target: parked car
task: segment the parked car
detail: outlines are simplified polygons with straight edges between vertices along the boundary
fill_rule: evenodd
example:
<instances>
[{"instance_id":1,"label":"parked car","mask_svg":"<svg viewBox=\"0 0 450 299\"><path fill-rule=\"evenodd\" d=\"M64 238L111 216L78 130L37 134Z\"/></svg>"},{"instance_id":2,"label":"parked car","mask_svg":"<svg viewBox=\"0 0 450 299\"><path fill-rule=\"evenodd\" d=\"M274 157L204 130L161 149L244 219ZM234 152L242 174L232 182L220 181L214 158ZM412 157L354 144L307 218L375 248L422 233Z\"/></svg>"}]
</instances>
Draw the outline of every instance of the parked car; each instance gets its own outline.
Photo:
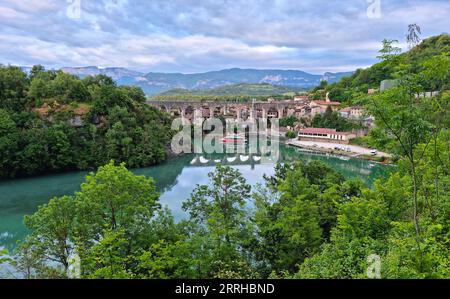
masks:
<instances>
[{"instance_id":1,"label":"parked car","mask_svg":"<svg viewBox=\"0 0 450 299\"><path fill-rule=\"evenodd\" d=\"M376 149L372 149L371 151L371 155L374 156L375 156L379 153L378 152Z\"/></svg>"}]
</instances>

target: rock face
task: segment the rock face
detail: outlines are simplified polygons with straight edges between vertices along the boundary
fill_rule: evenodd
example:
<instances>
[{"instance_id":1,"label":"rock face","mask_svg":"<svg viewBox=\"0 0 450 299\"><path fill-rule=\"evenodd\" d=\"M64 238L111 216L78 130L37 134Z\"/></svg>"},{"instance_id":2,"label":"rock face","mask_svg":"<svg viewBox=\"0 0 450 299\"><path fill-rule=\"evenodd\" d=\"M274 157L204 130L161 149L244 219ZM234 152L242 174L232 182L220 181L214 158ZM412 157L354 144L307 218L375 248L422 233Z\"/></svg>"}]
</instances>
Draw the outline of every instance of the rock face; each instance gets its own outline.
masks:
<instances>
[{"instance_id":1,"label":"rock face","mask_svg":"<svg viewBox=\"0 0 450 299\"><path fill-rule=\"evenodd\" d=\"M69 121L70 125L74 126L75 127L82 127L84 125L82 120L81 116L76 116L72 118Z\"/></svg>"},{"instance_id":2,"label":"rock face","mask_svg":"<svg viewBox=\"0 0 450 299\"><path fill-rule=\"evenodd\" d=\"M200 90L216 88L226 85L244 83L254 84L259 83L268 83L274 85L286 86L300 88L311 88L319 85L321 81L325 80L331 83L335 82L345 76L350 76L353 72L333 73L328 72L323 75L316 75L297 70L267 70L245 69L234 68L225 70L191 74L171 73L155 73L151 72L147 74L122 68L113 67L111 68L101 68L94 66L87 67L68 67L62 68L63 71L81 77L103 74L111 77L120 85L135 85L141 87L147 95L152 95L174 89Z\"/></svg>"}]
</instances>

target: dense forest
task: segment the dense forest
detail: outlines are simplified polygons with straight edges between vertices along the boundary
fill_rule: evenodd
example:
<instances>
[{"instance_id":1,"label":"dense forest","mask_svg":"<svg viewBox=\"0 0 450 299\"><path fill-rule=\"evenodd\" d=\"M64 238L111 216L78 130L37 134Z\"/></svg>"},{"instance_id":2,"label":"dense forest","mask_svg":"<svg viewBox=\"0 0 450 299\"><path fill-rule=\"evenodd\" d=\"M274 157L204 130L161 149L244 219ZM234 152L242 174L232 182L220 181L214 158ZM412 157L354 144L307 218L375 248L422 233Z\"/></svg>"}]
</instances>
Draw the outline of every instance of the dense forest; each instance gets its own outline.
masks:
<instances>
[{"instance_id":1,"label":"dense forest","mask_svg":"<svg viewBox=\"0 0 450 299\"><path fill-rule=\"evenodd\" d=\"M421 88L428 91L437 90L439 86L445 89L450 89L450 83L443 81L439 82L441 78L433 78L433 72L430 68L431 64L438 65L444 63L443 67L449 67L447 58L450 52L450 34L443 34L425 39L419 44L409 50L400 54L401 49L396 46L399 42L396 40L384 40L382 48L378 57L381 61L366 69L358 69L352 76L343 78L338 82L332 84L322 81L321 85L311 91L311 95L313 99L324 99L326 92L330 92L329 97L335 101L341 102L347 105L366 104L367 93L369 89L379 90L381 80L400 79L405 76L408 72L419 73L428 68L429 72L426 74L426 80L421 81Z\"/></svg>"},{"instance_id":2,"label":"dense forest","mask_svg":"<svg viewBox=\"0 0 450 299\"><path fill-rule=\"evenodd\" d=\"M353 129L359 129L366 128L362 121L349 119L342 117L337 111L332 111L331 107L328 107L324 114L316 114L311 122L311 127L322 128L332 128L338 131L350 131Z\"/></svg>"},{"instance_id":3,"label":"dense forest","mask_svg":"<svg viewBox=\"0 0 450 299\"><path fill-rule=\"evenodd\" d=\"M367 270L374 261L381 260L379 278L450 278L450 257L448 232L450 228L450 190L448 129L435 136L430 147L420 142L414 152L421 155L415 166L420 175L414 184L411 175L411 166L406 158L400 161L397 169L388 178L377 180L371 190L357 180L345 180L343 176L321 162L297 163L290 165L278 165L274 176L266 178L267 184L252 189L239 172L231 167L218 165L211 174L209 185L199 185L184 201L183 208L189 215L188 219L176 223L169 210L161 208L153 179L134 175L122 165L107 164L87 177L80 191L71 196L55 197L31 216L25 218L25 223L32 233L19 245L14 261L10 261L25 278L58 278L71 277L71 261L75 253L80 259L81 277L88 278L368 278ZM412 201L413 193L417 192L417 211ZM248 208L247 201L254 202L254 208ZM415 230L415 218L420 228ZM379 277L375 271L371 277Z\"/></svg>"},{"instance_id":4,"label":"dense forest","mask_svg":"<svg viewBox=\"0 0 450 299\"><path fill-rule=\"evenodd\" d=\"M166 146L170 139L170 119L160 112L144 104L145 96L141 89L136 87L118 87L111 78L102 75L81 79L60 71L46 71L40 66L35 66L28 75L16 67L0 66L0 178L4 178L75 169L93 169L105 164L111 159L126 162L129 167L137 167L156 164L166 159Z\"/></svg>"},{"instance_id":5,"label":"dense forest","mask_svg":"<svg viewBox=\"0 0 450 299\"><path fill-rule=\"evenodd\" d=\"M82 278L381 278L450 278L450 192L449 69L448 35L432 38L420 43L414 36L415 28L410 28L408 39L412 51L399 55L389 41L384 41L380 54L384 68L391 71L373 79L348 88L364 93L364 106L375 117L378 133L377 142L382 143L399 157L397 165L387 178L379 178L371 189L358 180L347 180L333 169L320 162L277 164L274 176L266 177L266 185L251 187L237 169L219 165L209 174L210 182L206 185L197 185L193 192L184 199L183 209L189 214L187 219L176 223L170 211L160 206L153 179L134 175L122 164L110 162L89 175L79 191L72 195L54 198L24 221L31 234L20 243L13 261L5 256L0 262L12 263L27 278L62 278L73 276L72 265L80 258ZM367 94L367 87L389 77L398 79L398 84L389 90ZM424 51L430 43L438 44L442 52ZM2 130L14 127L12 121L2 121ZM437 95L426 97L420 95L429 90L438 91ZM361 71L356 76L340 81L337 86L349 80L360 80ZM100 112L103 106L93 105Z\"/></svg>"},{"instance_id":6,"label":"dense forest","mask_svg":"<svg viewBox=\"0 0 450 299\"><path fill-rule=\"evenodd\" d=\"M278 85L272 85L267 83L253 84L248 84L242 83L240 84L234 84L217 87L212 89L202 90L175 89L164 92L152 97L152 98L161 100L174 98L186 100L204 100L202 99L210 100L212 99L222 101L250 101L254 98L261 100L267 100L267 97L274 97L278 99L289 98L300 93L305 92L305 90L300 88L290 87Z\"/></svg>"}]
</instances>

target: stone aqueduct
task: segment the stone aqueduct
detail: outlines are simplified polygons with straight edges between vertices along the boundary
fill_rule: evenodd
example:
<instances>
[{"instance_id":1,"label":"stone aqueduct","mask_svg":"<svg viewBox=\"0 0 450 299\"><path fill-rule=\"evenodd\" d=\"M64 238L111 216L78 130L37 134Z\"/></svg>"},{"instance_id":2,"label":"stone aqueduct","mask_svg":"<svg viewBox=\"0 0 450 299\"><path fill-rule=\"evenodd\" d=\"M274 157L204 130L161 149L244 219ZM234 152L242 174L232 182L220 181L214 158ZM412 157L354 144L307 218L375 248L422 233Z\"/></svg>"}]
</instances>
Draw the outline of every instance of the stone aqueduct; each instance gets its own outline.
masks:
<instances>
[{"instance_id":1,"label":"stone aqueduct","mask_svg":"<svg viewBox=\"0 0 450 299\"><path fill-rule=\"evenodd\" d=\"M280 118L292 115L301 110L303 105L296 101L258 102L255 101L247 103L231 102L223 102L207 101L203 102L185 101L150 101L150 100L145 103L161 110L169 113L174 116L185 118L191 120L199 117L208 118L222 116L244 119L251 118Z\"/></svg>"}]
</instances>

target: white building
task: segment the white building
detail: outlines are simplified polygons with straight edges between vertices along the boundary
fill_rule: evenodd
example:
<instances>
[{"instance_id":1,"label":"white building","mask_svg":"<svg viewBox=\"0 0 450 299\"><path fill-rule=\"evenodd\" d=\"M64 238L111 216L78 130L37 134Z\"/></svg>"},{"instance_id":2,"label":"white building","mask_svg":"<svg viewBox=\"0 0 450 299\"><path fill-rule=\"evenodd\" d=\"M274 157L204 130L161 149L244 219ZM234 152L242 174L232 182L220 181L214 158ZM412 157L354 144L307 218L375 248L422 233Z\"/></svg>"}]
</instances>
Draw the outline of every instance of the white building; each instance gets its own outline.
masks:
<instances>
[{"instance_id":1,"label":"white building","mask_svg":"<svg viewBox=\"0 0 450 299\"><path fill-rule=\"evenodd\" d=\"M306 129L301 129L298 133L299 140L311 141L326 142L330 142L343 143L347 144L350 140L356 137L355 133L349 132L337 132L336 129L320 128L304 128Z\"/></svg>"}]
</instances>

